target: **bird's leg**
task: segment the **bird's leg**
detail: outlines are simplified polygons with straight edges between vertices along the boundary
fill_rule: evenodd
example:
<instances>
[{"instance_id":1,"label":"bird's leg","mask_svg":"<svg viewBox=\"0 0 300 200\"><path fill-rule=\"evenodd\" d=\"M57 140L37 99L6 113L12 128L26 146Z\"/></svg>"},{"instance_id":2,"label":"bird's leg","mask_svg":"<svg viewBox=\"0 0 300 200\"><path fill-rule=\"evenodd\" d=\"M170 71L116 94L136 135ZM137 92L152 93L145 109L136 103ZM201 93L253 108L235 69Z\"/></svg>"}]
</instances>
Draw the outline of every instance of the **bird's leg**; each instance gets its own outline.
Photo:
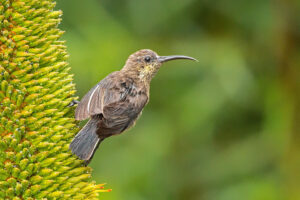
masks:
<instances>
[{"instance_id":1,"label":"bird's leg","mask_svg":"<svg viewBox=\"0 0 300 200\"><path fill-rule=\"evenodd\" d=\"M79 104L79 101L77 100L72 100L71 103L66 107L72 107L77 104Z\"/></svg>"}]
</instances>

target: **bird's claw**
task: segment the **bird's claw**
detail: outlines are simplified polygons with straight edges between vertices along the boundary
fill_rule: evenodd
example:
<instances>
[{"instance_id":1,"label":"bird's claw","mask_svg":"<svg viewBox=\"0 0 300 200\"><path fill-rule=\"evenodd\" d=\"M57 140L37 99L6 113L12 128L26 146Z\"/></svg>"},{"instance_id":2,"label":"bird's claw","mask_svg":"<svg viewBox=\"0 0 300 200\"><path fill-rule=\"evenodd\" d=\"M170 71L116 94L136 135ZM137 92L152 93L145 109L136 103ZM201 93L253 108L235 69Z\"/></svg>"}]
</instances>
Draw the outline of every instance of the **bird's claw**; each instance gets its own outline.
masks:
<instances>
[{"instance_id":1,"label":"bird's claw","mask_svg":"<svg viewBox=\"0 0 300 200\"><path fill-rule=\"evenodd\" d=\"M66 107L72 107L80 102L76 100L72 100L68 106Z\"/></svg>"}]
</instances>

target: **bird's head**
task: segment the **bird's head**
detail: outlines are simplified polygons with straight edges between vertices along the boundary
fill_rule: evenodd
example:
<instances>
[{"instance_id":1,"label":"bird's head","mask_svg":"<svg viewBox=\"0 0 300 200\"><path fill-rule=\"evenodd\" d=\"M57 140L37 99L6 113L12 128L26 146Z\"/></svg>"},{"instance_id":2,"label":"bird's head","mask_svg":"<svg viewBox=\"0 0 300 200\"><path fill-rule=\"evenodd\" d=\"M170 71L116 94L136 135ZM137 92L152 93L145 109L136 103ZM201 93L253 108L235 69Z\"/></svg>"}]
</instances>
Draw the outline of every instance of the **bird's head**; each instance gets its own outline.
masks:
<instances>
[{"instance_id":1,"label":"bird's head","mask_svg":"<svg viewBox=\"0 0 300 200\"><path fill-rule=\"evenodd\" d=\"M147 49L143 49L136 52L129 56L123 69L126 70L137 72L140 79L149 80L153 79L152 78L157 72L163 63L169 61L179 59L185 59L197 61L196 59L191 57L180 55L164 56L160 56L155 52L151 50Z\"/></svg>"}]
</instances>

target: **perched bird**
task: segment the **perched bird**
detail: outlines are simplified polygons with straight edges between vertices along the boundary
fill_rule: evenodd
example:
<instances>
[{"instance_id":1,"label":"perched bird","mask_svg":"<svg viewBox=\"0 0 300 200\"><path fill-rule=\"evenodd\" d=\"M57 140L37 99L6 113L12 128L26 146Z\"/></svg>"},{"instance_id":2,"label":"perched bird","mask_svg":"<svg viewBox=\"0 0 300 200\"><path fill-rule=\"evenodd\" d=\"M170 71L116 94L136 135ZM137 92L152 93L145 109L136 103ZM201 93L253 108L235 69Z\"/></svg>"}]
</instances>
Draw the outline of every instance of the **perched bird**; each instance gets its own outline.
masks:
<instances>
[{"instance_id":1,"label":"perched bird","mask_svg":"<svg viewBox=\"0 0 300 200\"><path fill-rule=\"evenodd\" d=\"M87 164L91 161L95 152L99 145L105 138L122 133L124 131L133 126L140 115L143 109L149 100L149 96L150 82L160 68L163 63L171 60L182 59L197 60L191 57L179 55L167 56L159 56L154 51L145 49L146 50L140 50L129 56L124 67L119 71L113 72L107 76L96 85L84 96L80 102L76 101L72 101L72 105L77 104L78 105L75 111L75 120L81 120L90 119L75 137L71 143L70 146L71 151Z\"/></svg>"}]
</instances>

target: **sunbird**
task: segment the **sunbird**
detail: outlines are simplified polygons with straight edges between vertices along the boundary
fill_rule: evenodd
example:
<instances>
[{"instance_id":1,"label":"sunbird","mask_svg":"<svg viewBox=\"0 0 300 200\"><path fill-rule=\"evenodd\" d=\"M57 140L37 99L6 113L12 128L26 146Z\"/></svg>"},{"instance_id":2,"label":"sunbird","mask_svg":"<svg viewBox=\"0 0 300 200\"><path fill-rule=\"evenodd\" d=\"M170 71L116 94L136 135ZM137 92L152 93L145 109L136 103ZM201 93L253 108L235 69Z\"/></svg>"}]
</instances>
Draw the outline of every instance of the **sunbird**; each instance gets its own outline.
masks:
<instances>
[{"instance_id":1,"label":"sunbird","mask_svg":"<svg viewBox=\"0 0 300 200\"><path fill-rule=\"evenodd\" d=\"M89 120L73 139L69 147L73 154L77 155L79 159L84 160L86 165L90 162L93 157L95 152L103 140L108 137L119 134L133 126L141 114L144 107L149 101L150 83L152 79L156 74L164 62L179 59L185 59L198 61L194 58L182 55L160 56L154 51L148 49L144 49L136 52L129 56L123 68L119 71L112 72L91 89L89 91L80 101L72 101L71 106L78 104L75 111L75 120L84 120L90 118Z\"/></svg>"}]
</instances>

